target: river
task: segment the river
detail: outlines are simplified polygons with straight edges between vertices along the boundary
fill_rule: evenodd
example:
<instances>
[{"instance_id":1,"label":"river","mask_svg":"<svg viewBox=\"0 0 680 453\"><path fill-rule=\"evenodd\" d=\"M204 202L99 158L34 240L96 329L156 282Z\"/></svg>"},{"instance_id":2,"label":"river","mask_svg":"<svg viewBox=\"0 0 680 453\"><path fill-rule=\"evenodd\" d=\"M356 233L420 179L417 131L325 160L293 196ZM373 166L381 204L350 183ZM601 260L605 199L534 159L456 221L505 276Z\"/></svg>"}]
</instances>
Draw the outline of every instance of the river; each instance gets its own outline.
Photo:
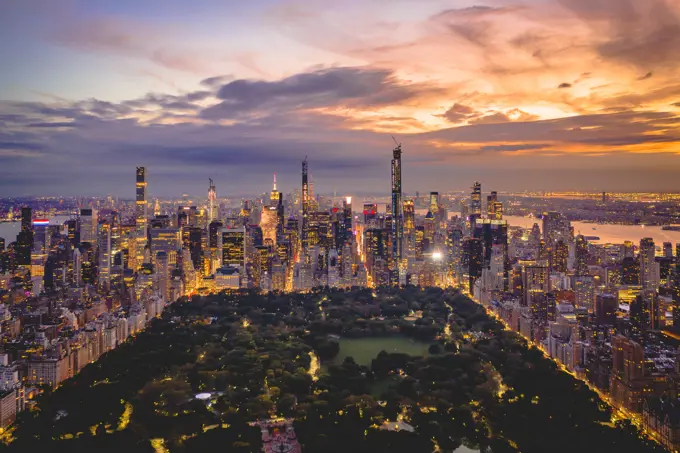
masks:
<instances>
[{"instance_id":1,"label":"river","mask_svg":"<svg viewBox=\"0 0 680 453\"><path fill-rule=\"evenodd\" d=\"M20 231L21 227L21 221L15 222L6 222L0 223L0 238L5 238L6 246L10 243L16 241L16 237ZM51 225L64 225L62 224L71 218L67 215L57 215L49 218Z\"/></svg>"},{"instance_id":2,"label":"river","mask_svg":"<svg viewBox=\"0 0 680 453\"><path fill-rule=\"evenodd\" d=\"M649 237L653 239L656 245L660 247L665 242L680 243L680 231L665 231L659 226L624 225L588 223L577 221L570 222L574 228L575 235L581 234L585 236L599 237L599 240L590 240L590 242L601 244L621 244L628 240L639 245L640 239ZM542 221L540 218L505 215L504 218L510 226L526 228L531 228L535 222L542 228ZM427 210L423 209L419 209L415 211L419 215L425 215ZM460 212L450 212L449 216L460 215Z\"/></svg>"},{"instance_id":3,"label":"river","mask_svg":"<svg viewBox=\"0 0 680 453\"><path fill-rule=\"evenodd\" d=\"M609 224L600 224L575 221L572 224L575 234L581 234L585 236L593 236L601 238L590 242L605 244L609 243L616 244L620 244L628 240L638 244L642 238L652 238L658 247L664 242L680 243L680 232L674 231L664 231L658 226L623 225ZM513 216L503 216L510 226L516 226L526 228L532 227L534 223L538 223L539 227L543 227L541 219L529 217Z\"/></svg>"}]
</instances>

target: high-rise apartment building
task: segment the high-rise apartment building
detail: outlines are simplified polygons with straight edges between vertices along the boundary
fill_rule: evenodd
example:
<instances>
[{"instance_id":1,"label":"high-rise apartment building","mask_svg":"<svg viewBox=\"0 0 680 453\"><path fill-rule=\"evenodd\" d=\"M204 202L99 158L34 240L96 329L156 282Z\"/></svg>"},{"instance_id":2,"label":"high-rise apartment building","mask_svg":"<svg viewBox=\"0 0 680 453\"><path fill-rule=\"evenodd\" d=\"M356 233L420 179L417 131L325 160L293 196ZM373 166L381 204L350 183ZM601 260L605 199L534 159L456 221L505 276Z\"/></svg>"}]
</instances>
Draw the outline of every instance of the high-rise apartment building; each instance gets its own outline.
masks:
<instances>
[{"instance_id":1,"label":"high-rise apartment building","mask_svg":"<svg viewBox=\"0 0 680 453\"><path fill-rule=\"evenodd\" d=\"M482 194L481 183L475 181L472 187L469 215L476 218L481 217L482 209Z\"/></svg>"},{"instance_id":2,"label":"high-rise apartment building","mask_svg":"<svg viewBox=\"0 0 680 453\"><path fill-rule=\"evenodd\" d=\"M640 242L639 256L640 268L640 283L643 289L656 290L659 284L659 274L658 270L659 266L656 262L655 257L655 244L653 238L643 238Z\"/></svg>"},{"instance_id":3,"label":"high-rise apartment building","mask_svg":"<svg viewBox=\"0 0 680 453\"><path fill-rule=\"evenodd\" d=\"M212 179L210 177L209 180L208 203L208 220L207 218L208 223L215 221L218 215L217 212L218 210L216 202L216 188Z\"/></svg>"},{"instance_id":4,"label":"high-rise apartment building","mask_svg":"<svg viewBox=\"0 0 680 453\"><path fill-rule=\"evenodd\" d=\"M107 220L102 220L99 224L97 239L98 263L98 276L99 286L105 291L110 290L111 284L111 269L112 263L111 236L112 224Z\"/></svg>"},{"instance_id":5,"label":"high-rise apartment building","mask_svg":"<svg viewBox=\"0 0 680 453\"><path fill-rule=\"evenodd\" d=\"M147 206L147 192L146 169L145 167L136 167L136 203L135 207L136 243L136 251L137 255L136 260L137 266L141 266L144 260L144 251L147 240L147 221L148 217Z\"/></svg>"},{"instance_id":6,"label":"high-rise apartment building","mask_svg":"<svg viewBox=\"0 0 680 453\"><path fill-rule=\"evenodd\" d=\"M308 232L309 224L308 226L310 207L310 196L308 176L308 165L306 156L302 163L302 217L300 238L303 258L306 260L307 258L309 243L308 235L309 231Z\"/></svg>"},{"instance_id":7,"label":"high-rise apartment building","mask_svg":"<svg viewBox=\"0 0 680 453\"><path fill-rule=\"evenodd\" d=\"M398 276L403 273L403 279L399 278L395 283L399 283L402 279L405 284L405 273L402 265L403 257L404 219L402 200L402 159L401 161L402 151L401 146L399 143L393 151L392 170L392 258L391 263L393 268L391 270Z\"/></svg>"}]
</instances>

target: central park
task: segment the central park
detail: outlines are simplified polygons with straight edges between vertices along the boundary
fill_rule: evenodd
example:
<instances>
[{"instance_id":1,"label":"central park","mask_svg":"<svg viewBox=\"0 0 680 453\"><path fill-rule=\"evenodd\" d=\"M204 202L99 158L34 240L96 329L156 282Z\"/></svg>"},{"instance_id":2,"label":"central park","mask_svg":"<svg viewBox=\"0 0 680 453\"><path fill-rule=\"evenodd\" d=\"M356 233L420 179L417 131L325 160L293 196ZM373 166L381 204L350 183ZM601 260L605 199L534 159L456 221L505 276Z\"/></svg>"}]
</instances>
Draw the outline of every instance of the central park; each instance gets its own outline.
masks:
<instances>
[{"instance_id":1,"label":"central park","mask_svg":"<svg viewBox=\"0 0 680 453\"><path fill-rule=\"evenodd\" d=\"M12 442L0 447L0 452L50 451L127 452L262 452L262 435L254 423L274 419L290 422L303 453L339 452L484 452L563 453L612 451L638 453L664 452L627 421L613 421L611 409L584 384L565 373L533 347L486 314L484 309L455 289L387 288L371 289L320 289L307 293L260 293L246 291L180 299L149 325L146 330L88 366L53 392L45 391L11 429Z\"/></svg>"}]
</instances>

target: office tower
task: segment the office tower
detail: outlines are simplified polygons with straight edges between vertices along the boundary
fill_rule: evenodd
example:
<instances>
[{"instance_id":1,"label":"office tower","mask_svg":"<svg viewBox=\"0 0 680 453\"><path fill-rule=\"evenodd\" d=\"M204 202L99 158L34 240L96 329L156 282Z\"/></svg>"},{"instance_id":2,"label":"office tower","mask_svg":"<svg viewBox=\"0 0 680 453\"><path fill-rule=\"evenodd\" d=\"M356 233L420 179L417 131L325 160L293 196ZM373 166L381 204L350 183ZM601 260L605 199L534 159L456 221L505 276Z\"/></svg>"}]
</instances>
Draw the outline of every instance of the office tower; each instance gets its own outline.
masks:
<instances>
[{"instance_id":1,"label":"office tower","mask_svg":"<svg viewBox=\"0 0 680 453\"><path fill-rule=\"evenodd\" d=\"M664 242L663 245L663 257L668 258L673 258L673 247L671 242Z\"/></svg>"},{"instance_id":2,"label":"office tower","mask_svg":"<svg viewBox=\"0 0 680 453\"><path fill-rule=\"evenodd\" d=\"M17 236L17 240L15 246L15 260L17 265L24 266L31 266L31 251L33 247L32 211L30 207L23 207L21 210L21 230Z\"/></svg>"},{"instance_id":3,"label":"office tower","mask_svg":"<svg viewBox=\"0 0 680 453\"><path fill-rule=\"evenodd\" d=\"M430 192L429 211L433 213L432 214L436 216L439 210L440 204L439 193L437 192Z\"/></svg>"},{"instance_id":4,"label":"office tower","mask_svg":"<svg viewBox=\"0 0 680 453\"><path fill-rule=\"evenodd\" d=\"M676 329L680 328L680 243L676 244L674 264L671 280L671 283L673 299L673 324Z\"/></svg>"},{"instance_id":5,"label":"office tower","mask_svg":"<svg viewBox=\"0 0 680 453\"><path fill-rule=\"evenodd\" d=\"M562 240L558 240L555 246L555 250L554 257L552 263L553 269L558 272L565 273L568 271L569 245Z\"/></svg>"},{"instance_id":6,"label":"office tower","mask_svg":"<svg viewBox=\"0 0 680 453\"><path fill-rule=\"evenodd\" d=\"M647 289L656 290L659 284L658 265L655 260L655 244L652 238L643 238L640 242L639 256L640 268L640 283L643 289Z\"/></svg>"},{"instance_id":7,"label":"office tower","mask_svg":"<svg viewBox=\"0 0 680 453\"><path fill-rule=\"evenodd\" d=\"M403 274L402 264L403 256L403 243L404 227L403 222L404 220L402 200L402 159L401 161L402 152L401 145L399 144L393 149L392 172L392 264L393 268L390 270ZM395 283L399 283L400 277Z\"/></svg>"},{"instance_id":8,"label":"office tower","mask_svg":"<svg viewBox=\"0 0 680 453\"><path fill-rule=\"evenodd\" d=\"M213 222L218 216L216 198L216 189L213 181L210 177L209 180L208 203L208 223Z\"/></svg>"},{"instance_id":9,"label":"office tower","mask_svg":"<svg viewBox=\"0 0 680 453\"><path fill-rule=\"evenodd\" d=\"M634 245L632 241L625 241L623 245L623 258L634 257Z\"/></svg>"},{"instance_id":10,"label":"office tower","mask_svg":"<svg viewBox=\"0 0 680 453\"><path fill-rule=\"evenodd\" d=\"M84 208L80 210L80 215L79 219L80 225L80 242L83 243L85 242L93 244L96 243L97 215L96 211L92 209L88 208Z\"/></svg>"},{"instance_id":11,"label":"office tower","mask_svg":"<svg viewBox=\"0 0 680 453\"><path fill-rule=\"evenodd\" d=\"M595 308L596 324L606 324L611 325L615 324L616 318L616 313L618 309L618 299L616 295L609 293L601 293L596 296L595 303Z\"/></svg>"},{"instance_id":12,"label":"office tower","mask_svg":"<svg viewBox=\"0 0 680 453\"><path fill-rule=\"evenodd\" d=\"M50 246L49 221L48 219L34 219L32 223L33 227L33 240L32 255L37 255L45 257Z\"/></svg>"},{"instance_id":13,"label":"office tower","mask_svg":"<svg viewBox=\"0 0 680 453\"><path fill-rule=\"evenodd\" d=\"M309 246L318 246L329 251L333 244L333 231L331 223L331 213L324 211L318 211L316 212L310 212L308 219L308 242Z\"/></svg>"},{"instance_id":14,"label":"office tower","mask_svg":"<svg viewBox=\"0 0 680 453\"><path fill-rule=\"evenodd\" d=\"M181 231L182 237L182 249L189 249L192 263L195 270L200 272L203 267L202 262L203 255L202 252L202 235L204 230L199 227L184 226Z\"/></svg>"},{"instance_id":15,"label":"office tower","mask_svg":"<svg viewBox=\"0 0 680 453\"><path fill-rule=\"evenodd\" d=\"M413 199L408 199L403 202L404 228L404 234L411 234L415 229L415 205Z\"/></svg>"},{"instance_id":16,"label":"office tower","mask_svg":"<svg viewBox=\"0 0 680 453\"><path fill-rule=\"evenodd\" d=\"M636 258L632 257L625 257L621 262L621 277L623 285L640 285L640 269L639 262Z\"/></svg>"},{"instance_id":17,"label":"office tower","mask_svg":"<svg viewBox=\"0 0 680 453\"><path fill-rule=\"evenodd\" d=\"M230 266L244 269L246 262L246 233L245 228L236 228L232 229L228 228L221 229L222 266Z\"/></svg>"},{"instance_id":18,"label":"office tower","mask_svg":"<svg viewBox=\"0 0 680 453\"><path fill-rule=\"evenodd\" d=\"M280 193L277 189L276 173L274 173L273 176L273 188L270 194L270 201L269 205L272 207L277 207L279 203Z\"/></svg>"},{"instance_id":19,"label":"office tower","mask_svg":"<svg viewBox=\"0 0 680 453\"><path fill-rule=\"evenodd\" d=\"M475 216L475 218L481 217L482 209L482 202L481 183L475 181L472 188L471 196L470 209L469 213L470 217Z\"/></svg>"},{"instance_id":20,"label":"office tower","mask_svg":"<svg viewBox=\"0 0 680 453\"><path fill-rule=\"evenodd\" d=\"M260 226L262 230L263 242L266 246L269 240L271 246L276 246L277 240L277 233L279 217L278 213L277 206L263 206L261 216Z\"/></svg>"},{"instance_id":21,"label":"office tower","mask_svg":"<svg viewBox=\"0 0 680 453\"><path fill-rule=\"evenodd\" d=\"M435 235L436 225L436 221L434 216L431 211L428 211L424 219L423 228L424 228L423 233L424 233L423 240L423 253L426 255L431 255L434 250Z\"/></svg>"},{"instance_id":22,"label":"office tower","mask_svg":"<svg viewBox=\"0 0 680 453\"><path fill-rule=\"evenodd\" d=\"M308 239L308 219L310 208L310 198L308 178L308 165L306 156L302 163L302 214L301 231L300 235L302 252L305 261L306 260L309 246Z\"/></svg>"},{"instance_id":23,"label":"office tower","mask_svg":"<svg viewBox=\"0 0 680 453\"><path fill-rule=\"evenodd\" d=\"M387 278L383 275L387 270L384 266L388 258L388 253L391 253L389 246L389 231L372 227L364 232L364 247L366 266L369 274L376 283L381 282L386 283Z\"/></svg>"},{"instance_id":24,"label":"office tower","mask_svg":"<svg viewBox=\"0 0 680 453\"><path fill-rule=\"evenodd\" d=\"M177 251L181 249L180 241L181 237L180 233L180 229L174 228L152 228L150 231L150 256L152 264L155 264L154 261L159 251L165 252L168 259L168 263L171 265L177 264Z\"/></svg>"},{"instance_id":25,"label":"office tower","mask_svg":"<svg viewBox=\"0 0 680 453\"><path fill-rule=\"evenodd\" d=\"M218 220L214 220L216 221L211 222L209 226L209 230L208 234L209 240L209 247L212 249L218 249L219 234L223 226L222 222Z\"/></svg>"},{"instance_id":26,"label":"office tower","mask_svg":"<svg viewBox=\"0 0 680 453\"><path fill-rule=\"evenodd\" d=\"M488 218L491 218L489 219L495 218L495 204L498 200L496 191L492 191L488 197L487 198L487 210Z\"/></svg>"},{"instance_id":27,"label":"office tower","mask_svg":"<svg viewBox=\"0 0 680 453\"><path fill-rule=\"evenodd\" d=\"M135 214L136 236L136 251L137 255L135 261L139 267L144 261L144 252L147 239L147 220L148 216L147 209L147 192L146 171L145 167L136 167L136 210Z\"/></svg>"},{"instance_id":28,"label":"office tower","mask_svg":"<svg viewBox=\"0 0 680 453\"><path fill-rule=\"evenodd\" d=\"M352 198L347 196L343 203L343 217L344 225L342 229L344 236L344 243L352 242L354 237L353 228Z\"/></svg>"},{"instance_id":29,"label":"office tower","mask_svg":"<svg viewBox=\"0 0 680 453\"><path fill-rule=\"evenodd\" d=\"M168 256L165 251L159 251L154 255L155 269L155 275L157 283L158 292L163 300L167 302L169 297L170 275L170 268Z\"/></svg>"},{"instance_id":30,"label":"office tower","mask_svg":"<svg viewBox=\"0 0 680 453\"><path fill-rule=\"evenodd\" d=\"M278 195L278 201L276 206L277 214L277 236L279 237L283 235L284 228L285 224L285 213L283 199L283 193L279 192Z\"/></svg>"},{"instance_id":31,"label":"office tower","mask_svg":"<svg viewBox=\"0 0 680 453\"><path fill-rule=\"evenodd\" d=\"M99 287L106 291L110 290L111 280L111 268L112 264L111 245L111 223L107 220L103 219L99 224L99 229L97 237L98 263L98 275Z\"/></svg>"},{"instance_id":32,"label":"office tower","mask_svg":"<svg viewBox=\"0 0 680 453\"><path fill-rule=\"evenodd\" d=\"M588 243L583 235L578 235L575 239L575 268L576 276L584 276L588 275Z\"/></svg>"},{"instance_id":33,"label":"office tower","mask_svg":"<svg viewBox=\"0 0 680 453\"><path fill-rule=\"evenodd\" d=\"M80 241L80 227L78 218L72 218L66 222L67 234L68 240L72 247L76 247Z\"/></svg>"},{"instance_id":34,"label":"office tower","mask_svg":"<svg viewBox=\"0 0 680 453\"><path fill-rule=\"evenodd\" d=\"M363 225L367 228L373 228L377 227L377 212L378 208L376 203L364 203L363 208Z\"/></svg>"},{"instance_id":35,"label":"office tower","mask_svg":"<svg viewBox=\"0 0 680 453\"><path fill-rule=\"evenodd\" d=\"M465 238L463 245L463 265L465 268L468 279L468 286L467 290L472 293L476 280L481 276L483 267L484 255L484 247L481 239L475 238Z\"/></svg>"},{"instance_id":36,"label":"office tower","mask_svg":"<svg viewBox=\"0 0 680 453\"><path fill-rule=\"evenodd\" d=\"M487 213L489 219L502 220L503 216L503 206L502 202L498 201L498 197L497 192L493 191L487 198Z\"/></svg>"},{"instance_id":37,"label":"office tower","mask_svg":"<svg viewBox=\"0 0 680 453\"><path fill-rule=\"evenodd\" d=\"M482 241L484 253L483 258L486 265L490 262L492 249L492 245L502 245L507 251L508 237L507 233L508 229L508 225L505 221L501 221L486 219L477 219L474 225L473 236L481 240Z\"/></svg>"},{"instance_id":38,"label":"office tower","mask_svg":"<svg viewBox=\"0 0 680 453\"><path fill-rule=\"evenodd\" d=\"M551 211L543 214L543 232L544 240L548 248L552 250L556 242L561 239L566 242L571 242L571 226L569 221L558 212Z\"/></svg>"},{"instance_id":39,"label":"office tower","mask_svg":"<svg viewBox=\"0 0 680 453\"><path fill-rule=\"evenodd\" d=\"M191 226L199 226L199 209L195 206L182 206L178 208L178 227Z\"/></svg>"}]
</instances>

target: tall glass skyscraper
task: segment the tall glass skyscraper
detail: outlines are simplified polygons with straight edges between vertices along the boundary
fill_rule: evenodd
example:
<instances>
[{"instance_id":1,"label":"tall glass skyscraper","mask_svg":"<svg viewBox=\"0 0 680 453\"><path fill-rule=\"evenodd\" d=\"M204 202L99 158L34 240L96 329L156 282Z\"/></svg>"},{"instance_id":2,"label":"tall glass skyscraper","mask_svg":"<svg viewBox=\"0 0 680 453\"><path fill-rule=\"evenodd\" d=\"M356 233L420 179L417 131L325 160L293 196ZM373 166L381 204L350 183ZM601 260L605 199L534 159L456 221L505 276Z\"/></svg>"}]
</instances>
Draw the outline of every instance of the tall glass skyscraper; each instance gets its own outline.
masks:
<instances>
[{"instance_id":1,"label":"tall glass skyscraper","mask_svg":"<svg viewBox=\"0 0 680 453\"><path fill-rule=\"evenodd\" d=\"M392 255L393 259L392 262L394 267L393 271L398 271L402 267L403 251L403 236L404 232L403 225L402 183L401 177L402 175L401 158L402 152L401 145L397 144L393 151L392 170L392 232L393 240Z\"/></svg>"},{"instance_id":2,"label":"tall glass skyscraper","mask_svg":"<svg viewBox=\"0 0 680 453\"><path fill-rule=\"evenodd\" d=\"M148 216L147 211L147 196L146 167L136 167L136 241L137 267L142 265L144 258L144 250L147 239L147 220Z\"/></svg>"}]
</instances>

